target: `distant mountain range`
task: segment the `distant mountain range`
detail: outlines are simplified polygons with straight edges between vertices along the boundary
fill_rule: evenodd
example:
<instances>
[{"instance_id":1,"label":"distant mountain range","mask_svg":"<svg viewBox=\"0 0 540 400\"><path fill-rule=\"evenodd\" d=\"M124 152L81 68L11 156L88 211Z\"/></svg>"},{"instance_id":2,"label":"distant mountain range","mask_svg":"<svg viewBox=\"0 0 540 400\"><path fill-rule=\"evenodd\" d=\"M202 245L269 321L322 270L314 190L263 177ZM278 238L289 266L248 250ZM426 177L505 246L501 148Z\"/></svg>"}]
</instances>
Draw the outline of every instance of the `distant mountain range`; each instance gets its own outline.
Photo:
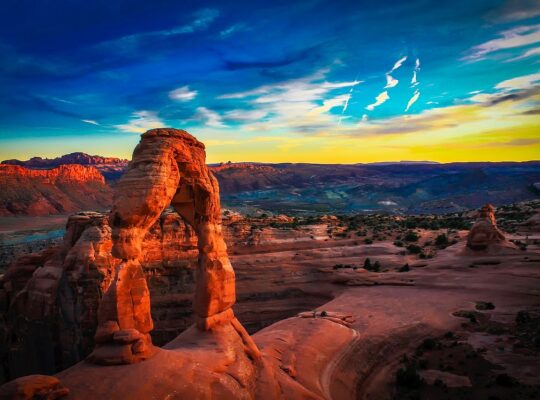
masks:
<instances>
[{"instance_id":1,"label":"distant mountain range","mask_svg":"<svg viewBox=\"0 0 540 400\"><path fill-rule=\"evenodd\" d=\"M357 164L235 163L211 164L210 168L219 180L222 200L225 206L248 212L259 210L290 213L338 213L383 211L405 213L445 213L476 208L487 202L499 205L539 198L540 161L520 162L485 162L441 164L427 161L421 162L402 161L394 163ZM7 160L2 164L14 164L33 169L45 169L64 164L80 164L97 168L111 185L121 176L129 161L115 158L88 155L84 153L73 153L53 159L33 158L27 161Z\"/></svg>"}]
</instances>

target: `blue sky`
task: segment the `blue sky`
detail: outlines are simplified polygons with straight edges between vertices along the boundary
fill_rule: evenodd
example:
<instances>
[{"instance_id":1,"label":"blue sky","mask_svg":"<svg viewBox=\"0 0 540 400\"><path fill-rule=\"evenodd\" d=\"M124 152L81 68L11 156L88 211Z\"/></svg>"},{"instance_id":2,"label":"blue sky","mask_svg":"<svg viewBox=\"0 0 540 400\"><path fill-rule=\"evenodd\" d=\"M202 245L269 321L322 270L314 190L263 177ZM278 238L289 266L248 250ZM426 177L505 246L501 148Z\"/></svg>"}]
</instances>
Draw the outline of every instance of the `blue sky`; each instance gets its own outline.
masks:
<instances>
[{"instance_id":1,"label":"blue sky","mask_svg":"<svg viewBox=\"0 0 540 400\"><path fill-rule=\"evenodd\" d=\"M357 162L420 159L451 161L539 158L538 89L540 82L540 3L536 1L351 1L195 2L173 1L7 1L1 2L0 21L0 159L58 155L74 151L129 157L140 133L153 127L168 126L185 129L206 143L210 161L272 161Z\"/></svg>"}]
</instances>

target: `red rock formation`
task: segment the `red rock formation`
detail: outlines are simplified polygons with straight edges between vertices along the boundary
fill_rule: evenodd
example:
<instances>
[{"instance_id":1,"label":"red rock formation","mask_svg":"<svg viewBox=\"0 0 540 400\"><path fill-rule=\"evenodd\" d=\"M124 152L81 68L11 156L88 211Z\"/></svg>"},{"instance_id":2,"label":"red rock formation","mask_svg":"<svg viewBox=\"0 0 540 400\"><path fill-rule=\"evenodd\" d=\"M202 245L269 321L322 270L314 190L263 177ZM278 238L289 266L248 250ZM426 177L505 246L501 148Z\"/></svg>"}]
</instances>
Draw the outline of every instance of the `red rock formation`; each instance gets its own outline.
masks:
<instances>
[{"instance_id":1,"label":"red rock formation","mask_svg":"<svg viewBox=\"0 0 540 400\"><path fill-rule=\"evenodd\" d=\"M54 400L67 396L70 390L62 386L58 378L44 375L29 375L13 380L0 388L0 399L13 400L33 400L37 399Z\"/></svg>"},{"instance_id":2,"label":"red rock formation","mask_svg":"<svg viewBox=\"0 0 540 400\"><path fill-rule=\"evenodd\" d=\"M110 219L113 232L113 255L122 261L116 272L115 278L101 302L98 314L99 323L96 350L88 357L93 362L106 364L133 363L150 357L154 351L149 334L153 327L150 311L150 297L140 264L142 241L146 233L159 217L162 211L170 205L191 225L197 234L199 252L194 305L197 327L202 330L211 330L214 326L231 323L253 355L258 353L257 349L234 316L231 308L236 299L233 269L229 261L222 232L218 183L206 166L204 145L186 132L173 129L154 129L145 133L133 154L133 159L117 187ZM134 339L129 342L117 339L126 335Z\"/></svg>"},{"instance_id":3,"label":"red rock formation","mask_svg":"<svg viewBox=\"0 0 540 400\"><path fill-rule=\"evenodd\" d=\"M104 209L110 204L112 193L99 171L93 167L86 167L78 165L65 165L49 170L32 170L17 166L0 164L0 185L3 189L0 193L0 216L21 215L44 215L64 213L78 211L85 209Z\"/></svg>"},{"instance_id":4,"label":"red rock formation","mask_svg":"<svg viewBox=\"0 0 540 400\"><path fill-rule=\"evenodd\" d=\"M491 246L506 243L505 237L502 231L497 226L494 213L495 209L491 204L486 204L478 211L477 220L471 229L467 238L467 247L473 250L486 250Z\"/></svg>"},{"instance_id":5,"label":"red rock formation","mask_svg":"<svg viewBox=\"0 0 540 400\"><path fill-rule=\"evenodd\" d=\"M0 322L0 332L5 331L7 335L0 335L0 365L4 365L4 371L0 373L0 381L30 373L51 373L69 366L87 356L93 348L97 324L97 308L102 295L112 281L114 268L121 261L111 256L112 238L107 215L93 212L85 212L69 216L63 243L40 252L19 257L9 267L0 280L0 313L5 317ZM194 272L197 255L197 242L195 233L175 212L163 212L157 222L150 228L143 241L141 262L144 268L144 273L150 284L153 298L152 313L156 322L152 337L161 345L171 340L193 323L191 297L195 284ZM57 265L55 276L35 271ZM32 310L42 307L45 298L47 312L42 315L30 314ZM46 291L36 291L36 287L46 287Z\"/></svg>"}]
</instances>

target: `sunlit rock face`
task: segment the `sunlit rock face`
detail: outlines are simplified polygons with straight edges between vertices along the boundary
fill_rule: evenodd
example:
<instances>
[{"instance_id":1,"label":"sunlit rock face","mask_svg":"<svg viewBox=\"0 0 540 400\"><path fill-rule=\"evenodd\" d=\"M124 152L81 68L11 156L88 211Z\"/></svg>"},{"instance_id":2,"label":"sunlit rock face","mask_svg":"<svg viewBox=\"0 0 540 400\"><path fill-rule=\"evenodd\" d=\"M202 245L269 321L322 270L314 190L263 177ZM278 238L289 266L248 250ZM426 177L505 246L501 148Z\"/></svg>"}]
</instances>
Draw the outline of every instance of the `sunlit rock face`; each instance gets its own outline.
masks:
<instances>
[{"instance_id":1,"label":"sunlit rock face","mask_svg":"<svg viewBox=\"0 0 540 400\"><path fill-rule=\"evenodd\" d=\"M173 129L154 129L143 134L140 142L135 149L127 171L117 185L110 217L113 244L112 255L120 260L113 280L103 297L98 310L98 327L96 335L96 347L88 359L99 364L126 364L138 362L152 356L155 351L149 334L153 327L148 286L141 265L143 239L150 228L170 204L193 229L197 236L198 253L197 276L193 306L197 328L204 331L209 330L214 326L232 323L235 328L238 323L231 308L236 299L234 272L230 263L222 231L221 214L218 183L206 166L204 145L186 132ZM243 328L237 330L244 341L250 339Z\"/></svg>"},{"instance_id":2,"label":"sunlit rock face","mask_svg":"<svg viewBox=\"0 0 540 400\"><path fill-rule=\"evenodd\" d=\"M2 278L0 290L0 305L5 318L1 323L4 333L2 343L4 365L3 380L31 373L52 373L71 365L88 355L94 345L97 322L97 312L100 299L113 280L113 273L120 260L112 257L112 237L107 214L92 212L85 212L69 216L62 245L49 248L41 252L19 257L9 268ZM194 290L194 272L197 254L196 237L193 231L178 214L166 210L148 231L143 241L141 263L154 300L152 312L156 321L153 334L158 343L162 344L170 340L192 323L191 308L191 295Z\"/></svg>"},{"instance_id":3,"label":"sunlit rock face","mask_svg":"<svg viewBox=\"0 0 540 400\"><path fill-rule=\"evenodd\" d=\"M504 234L497 226L494 213L495 209L491 204L486 204L477 212L477 219L470 231L467 240L467 247L473 250L487 250L490 246L503 244L507 243Z\"/></svg>"},{"instance_id":4,"label":"sunlit rock face","mask_svg":"<svg viewBox=\"0 0 540 400\"><path fill-rule=\"evenodd\" d=\"M0 194L0 216L9 216L24 215L37 216L66 213L89 209L106 209L110 204L112 192L110 188L105 182L103 175L94 166L70 165L62 165L50 170L33 170L17 165L0 164L0 186L2 190Z\"/></svg>"}]
</instances>

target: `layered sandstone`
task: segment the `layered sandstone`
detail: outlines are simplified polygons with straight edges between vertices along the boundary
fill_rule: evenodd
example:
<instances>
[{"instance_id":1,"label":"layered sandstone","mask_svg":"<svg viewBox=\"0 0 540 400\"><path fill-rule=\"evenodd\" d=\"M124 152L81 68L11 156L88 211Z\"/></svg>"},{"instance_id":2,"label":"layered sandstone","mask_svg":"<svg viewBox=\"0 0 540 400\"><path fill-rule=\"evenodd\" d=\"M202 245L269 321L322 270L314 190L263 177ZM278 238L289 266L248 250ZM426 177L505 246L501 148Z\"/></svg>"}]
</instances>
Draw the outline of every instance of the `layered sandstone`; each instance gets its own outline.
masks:
<instances>
[{"instance_id":1,"label":"layered sandstone","mask_svg":"<svg viewBox=\"0 0 540 400\"><path fill-rule=\"evenodd\" d=\"M485 204L478 212L476 221L470 230L467 239L467 247L472 250L476 251L481 250L493 250L502 247L515 247L507 241L504 234L497 226L495 215L495 208L490 204Z\"/></svg>"},{"instance_id":2,"label":"layered sandstone","mask_svg":"<svg viewBox=\"0 0 540 400\"><path fill-rule=\"evenodd\" d=\"M89 209L106 209L111 202L112 192L110 188L105 182L104 178L96 168L77 165L63 165L50 170L31 170L20 166L0 164L0 185L3 189L0 193L0 216L25 215L31 215L35 216L66 213Z\"/></svg>"},{"instance_id":3,"label":"layered sandstone","mask_svg":"<svg viewBox=\"0 0 540 400\"><path fill-rule=\"evenodd\" d=\"M34 157L25 161L16 159L4 160L1 164L17 165L32 169L48 169L55 168L62 165L75 164L89 166L93 166L105 177L107 181L115 181L123 174L128 164L128 160L115 157L105 157L97 155L91 155L81 152L75 152L51 159L39 157Z\"/></svg>"},{"instance_id":4,"label":"layered sandstone","mask_svg":"<svg viewBox=\"0 0 540 400\"><path fill-rule=\"evenodd\" d=\"M113 271L120 261L111 255L112 237L107 215L94 212L85 212L69 216L63 241L60 246L51 247L41 252L20 257L10 266L0 281L0 305L4 319L1 324L6 334L2 336L2 363L5 369L0 379L11 378L30 373L51 373L71 365L88 355L93 347L97 324L97 313L99 301L113 279ZM142 261L146 278L151 284L156 300L153 311L157 321L156 340L161 344L173 338L192 323L190 294L194 287L194 266L197 252L195 234L176 213L165 212L149 230L144 240Z\"/></svg>"},{"instance_id":5,"label":"layered sandstone","mask_svg":"<svg viewBox=\"0 0 540 400\"><path fill-rule=\"evenodd\" d=\"M116 188L110 219L113 235L113 255L121 260L111 284L102 299L98 312L98 329L95 337L97 346L88 359L96 363L111 364L134 363L148 358L155 352L149 333L154 327L150 311L150 297L146 281L140 263L143 237L159 217L163 210L170 205L193 227L198 239L198 257L197 278L193 303L197 326L201 331L210 330L216 325L231 324L254 356L258 352L247 333L236 319L231 308L236 299L234 273L228 257L222 230L218 183L206 166L204 145L186 132L173 129L155 129L144 133L134 152L132 161ZM124 339L127 335L131 340Z\"/></svg>"}]
</instances>

